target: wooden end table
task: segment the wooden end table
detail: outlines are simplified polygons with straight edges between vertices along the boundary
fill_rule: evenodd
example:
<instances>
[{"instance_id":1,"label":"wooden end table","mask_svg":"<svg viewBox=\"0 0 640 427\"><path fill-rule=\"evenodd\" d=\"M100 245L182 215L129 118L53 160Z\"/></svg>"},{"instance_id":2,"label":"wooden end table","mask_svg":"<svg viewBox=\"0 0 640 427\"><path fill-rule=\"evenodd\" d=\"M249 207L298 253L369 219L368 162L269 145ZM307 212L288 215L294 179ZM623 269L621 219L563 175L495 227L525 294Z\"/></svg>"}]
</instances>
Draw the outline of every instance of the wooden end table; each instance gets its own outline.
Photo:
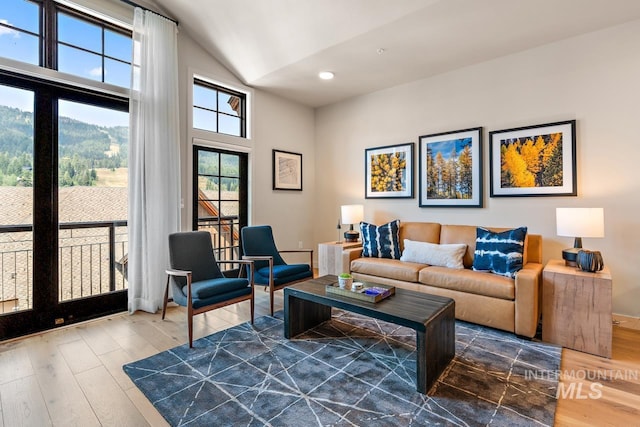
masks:
<instances>
[{"instance_id":1,"label":"wooden end table","mask_svg":"<svg viewBox=\"0 0 640 427\"><path fill-rule=\"evenodd\" d=\"M349 265L343 265L342 256L342 250L347 249L361 247L363 242L326 242L318 244L318 262L319 276L330 275L338 275L342 273L347 273L351 270Z\"/></svg>"},{"instance_id":2,"label":"wooden end table","mask_svg":"<svg viewBox=\"0 0 640 427\"><path fill-rule=\"evenodd\" d=\"M612 280L609 270L606 266L602 271L594 273L585 272L575 267L565 265L562 260L551 260L544 268L543 275L542 341L550 342L568 348L605 357L611 358L612 348Z\"/></svg>"}]
</instances>

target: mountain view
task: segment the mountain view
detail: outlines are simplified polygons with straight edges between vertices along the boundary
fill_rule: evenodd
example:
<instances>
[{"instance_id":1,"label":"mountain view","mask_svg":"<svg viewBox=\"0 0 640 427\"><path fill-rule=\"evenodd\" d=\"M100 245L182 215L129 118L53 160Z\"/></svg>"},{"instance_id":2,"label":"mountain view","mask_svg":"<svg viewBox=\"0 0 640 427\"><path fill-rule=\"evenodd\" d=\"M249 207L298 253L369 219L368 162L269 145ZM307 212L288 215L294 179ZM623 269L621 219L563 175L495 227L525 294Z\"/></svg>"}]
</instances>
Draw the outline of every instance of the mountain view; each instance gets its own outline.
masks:
<instances>
[{"instance_id":1,"label":"mountain view","mask_svg":"<svg viewBox=\"0 0 640 427\"><path fill-rule=\"evenodd\" d=\"M128 127L124 126L107 127L90 124L62 116L59 121L59 183L60 187L85 186L94 186L98 184L100 169L113 171L127 167L128 149ZM33 152L33 114L16 108L0 105L0 186L32 186Z\"/></svg>"}]
</instances>

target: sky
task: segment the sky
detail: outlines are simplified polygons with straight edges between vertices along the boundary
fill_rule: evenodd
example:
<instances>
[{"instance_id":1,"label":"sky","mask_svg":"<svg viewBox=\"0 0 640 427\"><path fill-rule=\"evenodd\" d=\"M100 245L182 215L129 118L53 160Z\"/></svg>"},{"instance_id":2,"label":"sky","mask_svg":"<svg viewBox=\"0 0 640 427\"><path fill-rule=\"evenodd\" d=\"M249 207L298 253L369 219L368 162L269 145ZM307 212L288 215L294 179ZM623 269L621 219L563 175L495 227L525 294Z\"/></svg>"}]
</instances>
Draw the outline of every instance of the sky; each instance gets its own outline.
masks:
<instances>
[{"instance_id":1,"label":"sky","mask_svg":"<svg viewBox=\"0 0 640 427\"><path fill-rule=\"evenodd\" d=\"M469 138L463 138L461 139L457 139L444 141L434 142L430 142L428 147L434 154L434 155L440 152L443 158L447 161L451 156L452 151L455 146L456 151L456 155L459 155L466 145L471 145L473 139Z\"/></svg>"},{"instance_id":2,"label":"sky","mask_svg":"<svg viewBox=\"0 0 640 427\"><path fill-rule=\"evenodd\" d=\"M59 114L64 117L72 118L77 120L96 125L109 127L116 126L129 126L129 115L125 112L117 111L69 101L61 100L59 103ZM0 105L18 108L24 111L33 112L33 94L29 91L0 85Z\"/></svg>"},{"instance_id":3,"label":"sky","mask_svg":"<svg viewBox=\"0 0 640 427\"><path fill-rule=\"evenodd\" d=\"M131 61L131 39L109 30L104 30L104 51L102 43L103 30L97 26L64 14L59 14L58 27L58 41L66 44L59 44L58 70L63 72L94 80L102 81L103 70L102 55L89 52L87 50L129 62ZM22 0L0 0L2 6L0 10L0 23L12 26L24 31L20 31L0 25L0 56L32 64L38 66L38 37L29 33L38 33L39 24L37 4ZM104 126L128 126L128 114L101 108L98 115L96 108L77 103L65 102L65 108L60 107L60 114L69 117L89 123ZM105 57L104 64L104 82L124 87L130 87L130 65ZM0 104L18 108L24 111L33 112L33 98L30 92L0 86Z\"/></svg>"}]
</instances>

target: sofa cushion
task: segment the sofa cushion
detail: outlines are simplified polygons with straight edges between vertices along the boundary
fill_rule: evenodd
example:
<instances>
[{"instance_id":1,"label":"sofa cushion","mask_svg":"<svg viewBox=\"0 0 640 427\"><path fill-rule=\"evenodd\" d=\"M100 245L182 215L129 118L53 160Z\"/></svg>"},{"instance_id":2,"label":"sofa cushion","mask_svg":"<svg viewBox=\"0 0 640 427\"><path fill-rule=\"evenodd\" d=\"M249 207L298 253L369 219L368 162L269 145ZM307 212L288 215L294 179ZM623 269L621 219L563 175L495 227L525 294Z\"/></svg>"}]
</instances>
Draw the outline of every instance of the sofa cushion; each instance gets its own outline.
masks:
<instances>
[{"instance_id":1,"label":"sofa cushion","mask_svg":"<svg viewBox=\"0 0 640 427\"><path fill-rule=\"evenodd\" d=\"M418 272L427 266L422 264L390 259L368 258L363 258L352 260L350 267L351 272L359 273L374 276L382 277L409 282L418 282Z\"/></svg>"},{"instance_id":2,"label":"sofa cushion","mask_svg":"<svg viewBox=\"0 0 640 427\"><path fill-rule=\"evenodd\" d=\"M467 249L464 256L463 261L464 267L470 269L473 264L476 236L476 226L462 225L451 225L443 224L441 227L440 244L458 244L463 243L467 245Z\"/></svg>"},{"instance_id":3,"label":"sofa cushion","mask_svg":"<svg viewBox=\"0 0 640 427\"><path fill-rule=\"evenodd\" d=\"M467 269L459 270L451 269L443 267L432 266L422 269L419 273L419 282L436 287L449 289L491 297L509 300L515 300L515 280L507 277Z\"/></svg>"},{"instance_id":4,"label":"sofa cushion","mask_svg":"<svg viewBox=\"0 0 640 427\"><path fill-rule=\"evenodd\" d=\"M403 249L402 245L405 239L416 241L434 243L440 243L441 226L439 223L425 222L406 222L402 221L400 225L400 229L399 233L400 237L401 249ZM457 243L464 243L462 242L454 242ZM475 240L475 233L474 238Z\"/></svg>"},{"instance_id":5,"label":"sofa cushion","mask_svg":"<svg viewBox=\"0 0 640 427\"><path fill-rule=\"evenodd\" d=\"M466 244L449 244L443 245L426 242L420 242L407 239L404 239L404 247L400 261L405 261L457 269L463 269L463 259L467 246Z\"/></svg>"},{"instance_id":6,"label":"sofa cushion","mask_svg":"<svg viewBox=\"0 0 640 427\"><path fill-rule=\"evenodd\" d=\"M399 240L399 230L400 220L395 220L385 224L378 226L364 222L359 223L363 242L363 248L362 257L368 257L379 258L400 259L401 254Z\"/></svg>"},{"instance_id":7,"label":"sofa cushion","mask_svg":"<svg viewBox=\"0 0 640 427\"><path fill-rule=\"evenodd\" d=\"M476 246L474 256L473 270L480 271L489 271L493 273L511 278L523 267L523 256L525 240L527 232L527 227L521 227L511 230L500 232L493 232L478 226L477 231Z\"/></svg>"}]
</instances>

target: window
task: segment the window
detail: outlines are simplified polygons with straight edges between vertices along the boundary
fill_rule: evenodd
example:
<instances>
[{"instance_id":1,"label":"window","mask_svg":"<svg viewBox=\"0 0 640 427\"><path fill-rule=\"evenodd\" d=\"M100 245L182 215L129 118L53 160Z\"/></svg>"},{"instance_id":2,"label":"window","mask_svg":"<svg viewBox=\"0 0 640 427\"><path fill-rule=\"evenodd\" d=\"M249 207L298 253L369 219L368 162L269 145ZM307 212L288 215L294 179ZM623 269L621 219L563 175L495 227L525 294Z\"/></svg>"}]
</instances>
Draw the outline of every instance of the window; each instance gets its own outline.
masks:
<instances>
[{"instance_id":1,"label":"window","mask_svg":"<svg viewBox=\"0 0 640 427\"><path fill-rule=\"evenodd\" d=\"M240 243L240 229L247 224L248 210L247 205L248 183L248 153L240 153L194 145L194 169L193 198L194 202L193 217L193 230L208 230L212 236L215 255L218 260L236 260L241 258Z\"/></svg>"},{"instance_id":2,"label":"window","mask_svg":"<svg viewBox=\"0 0 640 427\"><path fill-rule=\"evenodd\" d=\"M77 11L52 0L0 0L0 57L17 62L8 70L3 69L7 61L0 61L0 194L3 201L0 206L0 340L127 309L127 216L128 99L126 90L130 85L132 44L130 31L86 13ZM85 78L81 85L67 74ZM121 88L105 88L104 82Z\"/></svg>"},{"instance_id":3,"label":"window","mask_svg":"<svg viewBox=\"0 0 640 427\"><path fill-rule=\"evenodd\" d=\"M193 86L193 127L199 129L210 131L233 136L246 137L246 94L239 92L197 79L195 79Z\"/></svg>"},{"instance_id":4,"label":"window","mask_svg":"<svg viewBox=\"0 0 640 427\"><path fill-rule=\"evenodd\" d=\"M52 0L43 0L38 2L30 0L2 0L3 9L0 13L0 56L19 61L52 69L77 76L122 87L129 88L131 84L132 40L131 32L125 29L91 16L60 5ZM44 35L54 34L51 38ZM55 35L53 29L57 29Z\"/></svg>"},{"instance_id":5,"label":"window","mask_svg":"<svg viewBox=\"0 0 640 427\"><path fill-rule=\"evenodd\" d=\"M2 12L0 12L0 48L1 56L35 65L40 65L40 47L41 43L40 8L36 3L24 0L2 0Z\"/></svg>"},{"instance_id":6,"label":"window","mask_svg":"<svg viewBox=\"0 0 640 427\"><path fill-rule=\"evenodd\" d=\"M127 88L130 87L131 73L132 44L131 35L85 16L77 15L65 10L61 10L57 12L58 30L57 48L58 56L57 67L59 71Z\"/></svg>"}]
</instances>

